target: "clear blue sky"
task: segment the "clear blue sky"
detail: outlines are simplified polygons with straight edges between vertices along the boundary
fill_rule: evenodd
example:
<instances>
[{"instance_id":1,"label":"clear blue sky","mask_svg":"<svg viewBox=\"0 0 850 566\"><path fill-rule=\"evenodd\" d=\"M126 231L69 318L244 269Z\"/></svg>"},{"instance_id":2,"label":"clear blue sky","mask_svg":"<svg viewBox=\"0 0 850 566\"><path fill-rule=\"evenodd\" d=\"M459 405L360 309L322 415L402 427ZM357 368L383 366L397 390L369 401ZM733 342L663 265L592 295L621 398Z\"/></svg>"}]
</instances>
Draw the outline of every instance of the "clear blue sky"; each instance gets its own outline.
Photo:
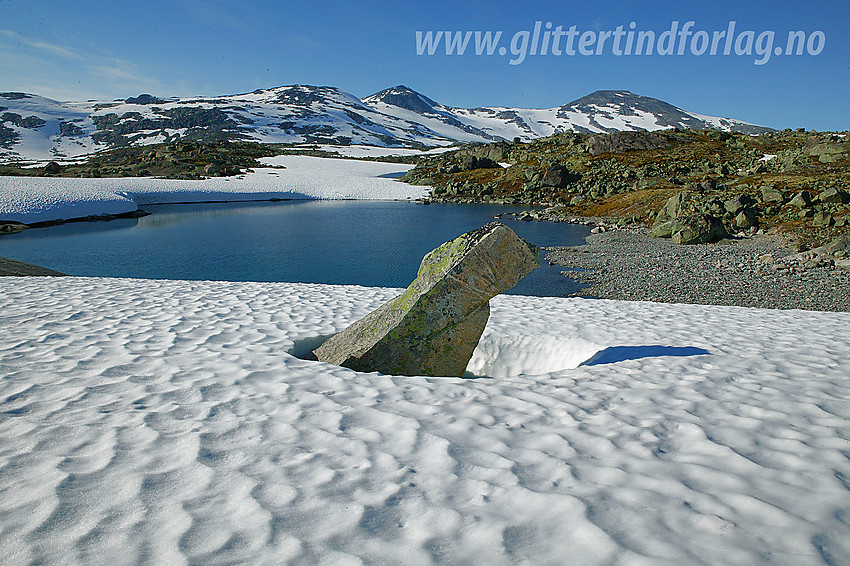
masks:
<instances>
[{"instance_id":1,"label":"clear blue sky","mask_svg":"<svg viewBox=\"0 0 850 566\"><path fill-rule=\"evenodd\" d=\"M831 130L850 130L850 4L847 0L763 1L589 1L519 2L436 0L422 2L349 0L333 2L313 0L255 2L231 0L74 1L0 0L0 90L26 91L62 100L113 99L149 92L160 97L231 94L287 84L333 85L360 97L402 83L444 104L462 107L495 105L534 108L554 107L599 89L622 89L659 98L696 113L737 118L767 126ZM532 31L537 20L567 29L574 25L579 32L623 29L650 30L659 35L676 22L695 21L684 55L613 55L610 39L600 55L528 55L521 64L511 65L510 43L517 31ZM771 56L764 65L756 65L755 45L751 56L691 54L695 31L725 31L730 20L736 21L736 33L775 31L774 47L785 47L788 31L822 32L825 41L819 54ZM447 56L442 43L434 56L416 54L415 31L504 31L501 43L508 55L476 56L470 43L467 54Z\"/></svg>"}]
</instances>

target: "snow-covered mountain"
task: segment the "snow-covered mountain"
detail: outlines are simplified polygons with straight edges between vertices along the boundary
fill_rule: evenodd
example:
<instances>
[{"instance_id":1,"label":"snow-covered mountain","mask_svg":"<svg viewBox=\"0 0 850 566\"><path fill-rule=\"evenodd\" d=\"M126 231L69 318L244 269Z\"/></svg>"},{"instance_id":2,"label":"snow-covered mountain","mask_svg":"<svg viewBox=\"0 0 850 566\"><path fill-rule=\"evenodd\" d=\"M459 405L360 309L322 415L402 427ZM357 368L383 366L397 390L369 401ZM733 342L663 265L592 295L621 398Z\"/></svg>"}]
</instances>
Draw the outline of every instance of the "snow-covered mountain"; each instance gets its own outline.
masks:
<instances>
[{"instance_id":1,"label":"snow-covered mountain","mask_svg":"<svg viewBox=\"0 0 850 566\"><path fill-rule=\"evenodd\" d=\"M0 93L0 161L63 159L121 146L150 144L179 140L241 140L267 143L393 146L419 147L449 145L456 142L491 141L517 138L528 140L564 131L601 132L624 130L653 130L673 127L688 128L708 128L755 133L769 129L736 120L711 117L688 112L664 102L625 91L599 91L559 107L547 109L526 109L495 107L465 109L445 106L402 85L386 89L362 100L335 87L292 85L228 96L160 99L147 94L118 101L60 102L31 94L12 92Z\"/></svg>"}]
</instances>

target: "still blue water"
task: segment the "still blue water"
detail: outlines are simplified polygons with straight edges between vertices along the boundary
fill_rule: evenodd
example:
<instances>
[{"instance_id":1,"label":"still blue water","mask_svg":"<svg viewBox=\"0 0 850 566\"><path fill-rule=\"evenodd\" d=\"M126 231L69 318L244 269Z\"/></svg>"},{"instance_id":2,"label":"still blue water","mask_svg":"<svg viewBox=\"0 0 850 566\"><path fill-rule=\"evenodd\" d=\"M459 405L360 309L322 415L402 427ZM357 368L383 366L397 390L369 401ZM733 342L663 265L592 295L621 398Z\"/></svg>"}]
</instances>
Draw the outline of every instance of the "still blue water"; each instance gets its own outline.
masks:
<instances>
[{"instance_id":1,"label":"still blue water","mask_svg":"<svg viewBox=\"0 0 850 566\"><path fill-rule=\"evenodd\" d=\"M392 287L405 287L415 278L422 256L442 243L494 220L492 215L520 208L485 205L434 204L426 207L408 202L366 201L289 201L275 202L146 206L151 216L92 223L72 223L0 237L0 256L45 266L71 275L168 279L307 282ZM589 230L583 226L537 222L518 222L507 216L503 221L525 239L539 246L580 245ZM562 267L543 265L511 291L516 294L547 296L565 296L579 288L577 284L561 275Z\"/></svg>"}]
</instances>

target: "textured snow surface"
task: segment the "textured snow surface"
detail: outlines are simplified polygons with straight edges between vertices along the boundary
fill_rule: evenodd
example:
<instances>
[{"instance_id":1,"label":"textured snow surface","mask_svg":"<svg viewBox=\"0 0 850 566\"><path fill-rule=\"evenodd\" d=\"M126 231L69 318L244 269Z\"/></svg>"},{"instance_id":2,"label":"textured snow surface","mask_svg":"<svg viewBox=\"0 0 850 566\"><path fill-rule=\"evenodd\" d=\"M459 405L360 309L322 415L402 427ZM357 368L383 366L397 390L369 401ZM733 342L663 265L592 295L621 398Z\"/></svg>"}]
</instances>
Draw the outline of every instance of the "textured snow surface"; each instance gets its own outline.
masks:
<instances>
[{"instance_id":1,"label":"textured snow surface","mask_svg":"<svg viewBox=\"0 0 850 566\"><path fill-rule=\"evenodd\" d=\"M231 283L72 278L2 278L0 289L0 540L3 564L378 564L789 564L846 564L850 553L850 349L847 314L512 296L497 296L478 353L481 366L510 376L490 379L406 378L370 374L298 359L287 352L305 352L400 291L389 289L277 283Z\"/></svg>"},{"instance_id":2,"label":"textured snow surface","mask_svg":"<svg viewBox=\"0 0 850 566\"><path fill-rule=\"evenodd\" d=\"M0 177L0 220L28 223L77 218L93 215L116 214L134 211L141 205L154 203L286 199L412 199L424 196L427 189L394 181L413 165L297 156L281 156L262 160L268 167L237 177L224 177L201 180L174 180L147 178L88 178Z\"/></svg>"}]
</instances>

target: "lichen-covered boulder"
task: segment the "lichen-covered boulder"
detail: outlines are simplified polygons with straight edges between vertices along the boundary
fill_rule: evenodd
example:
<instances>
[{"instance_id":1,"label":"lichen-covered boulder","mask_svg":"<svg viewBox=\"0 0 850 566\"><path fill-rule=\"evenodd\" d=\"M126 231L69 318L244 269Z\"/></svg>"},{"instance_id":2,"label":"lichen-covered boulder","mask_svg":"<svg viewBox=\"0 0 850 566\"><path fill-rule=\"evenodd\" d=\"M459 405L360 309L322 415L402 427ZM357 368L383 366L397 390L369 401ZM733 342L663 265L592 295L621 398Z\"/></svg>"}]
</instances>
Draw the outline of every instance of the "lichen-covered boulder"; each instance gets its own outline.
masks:
<instances>
[{"instance_id":1,"label":"lichen-covered boulder","mask_svg":"<svg viewBox=\"0 0 850 566\"><path fill-rule=\"evenodd\" d=\"M362 371L374 371L393 375L462 376L489 317L489 299L513 287L525 276L539 266L537 247L519 238L508 226L495 222L447 242L426 255L420 266L417 277L403 293L329 339L313 352L318 360Z\"/></svg>"},{"instance_id":2,"label":"lichen-covered boulder","mask_svg":"<svg viewBox=\"0 0 850 566\"><path fill-rule=\"evenodd\" d=\"M778 203L782 204L785 200L784 195L780 190L776 188L772 185L765 185L760 188L763 203Z\"/></svg>"},{"instance_id":3,"label":"lichen-covered boulder","mask_svg":"<svg viewBox=\"0 0 850 566\"><path fill-rule=\"evenodd\" d=\"M682 215L685 205L689 199L687 193L682 192L672 196L658 212L652 227L651 234L654 237L668 238L672 236L675 219Z\"/></svg>"},{"instance_id":4,"label":"lichen-covered boulder","mask_svg":"<svg viewBox=\"0 0 850 566\"><path fill-rule=\"evenodd\" d=\"M671 197L659 211L651 228L651 237L671 238L675 244L692 244L714 242L728 236L721 219L715 215L704 212L706 205L701 203L690 194L682 192ZM737 202L722 203L718 201L717 206L724 212L728 212L730 208L735 209L739 204L743 207L743 201L736 198ZM712 205L706 208L712 209Z\"/></svg>"},{"instance_id":5,"label":"lichen-covered boulder","mask_svg":"<svg viewBox=\"0 0 850 566\"><path fill-rule=\"evenodd\" d=\"M673 222L671 238L673 243L685 245L716 242L728 235L720 219L707 214L695 214L676 218Z\"/></svg>"}]
</instances>

